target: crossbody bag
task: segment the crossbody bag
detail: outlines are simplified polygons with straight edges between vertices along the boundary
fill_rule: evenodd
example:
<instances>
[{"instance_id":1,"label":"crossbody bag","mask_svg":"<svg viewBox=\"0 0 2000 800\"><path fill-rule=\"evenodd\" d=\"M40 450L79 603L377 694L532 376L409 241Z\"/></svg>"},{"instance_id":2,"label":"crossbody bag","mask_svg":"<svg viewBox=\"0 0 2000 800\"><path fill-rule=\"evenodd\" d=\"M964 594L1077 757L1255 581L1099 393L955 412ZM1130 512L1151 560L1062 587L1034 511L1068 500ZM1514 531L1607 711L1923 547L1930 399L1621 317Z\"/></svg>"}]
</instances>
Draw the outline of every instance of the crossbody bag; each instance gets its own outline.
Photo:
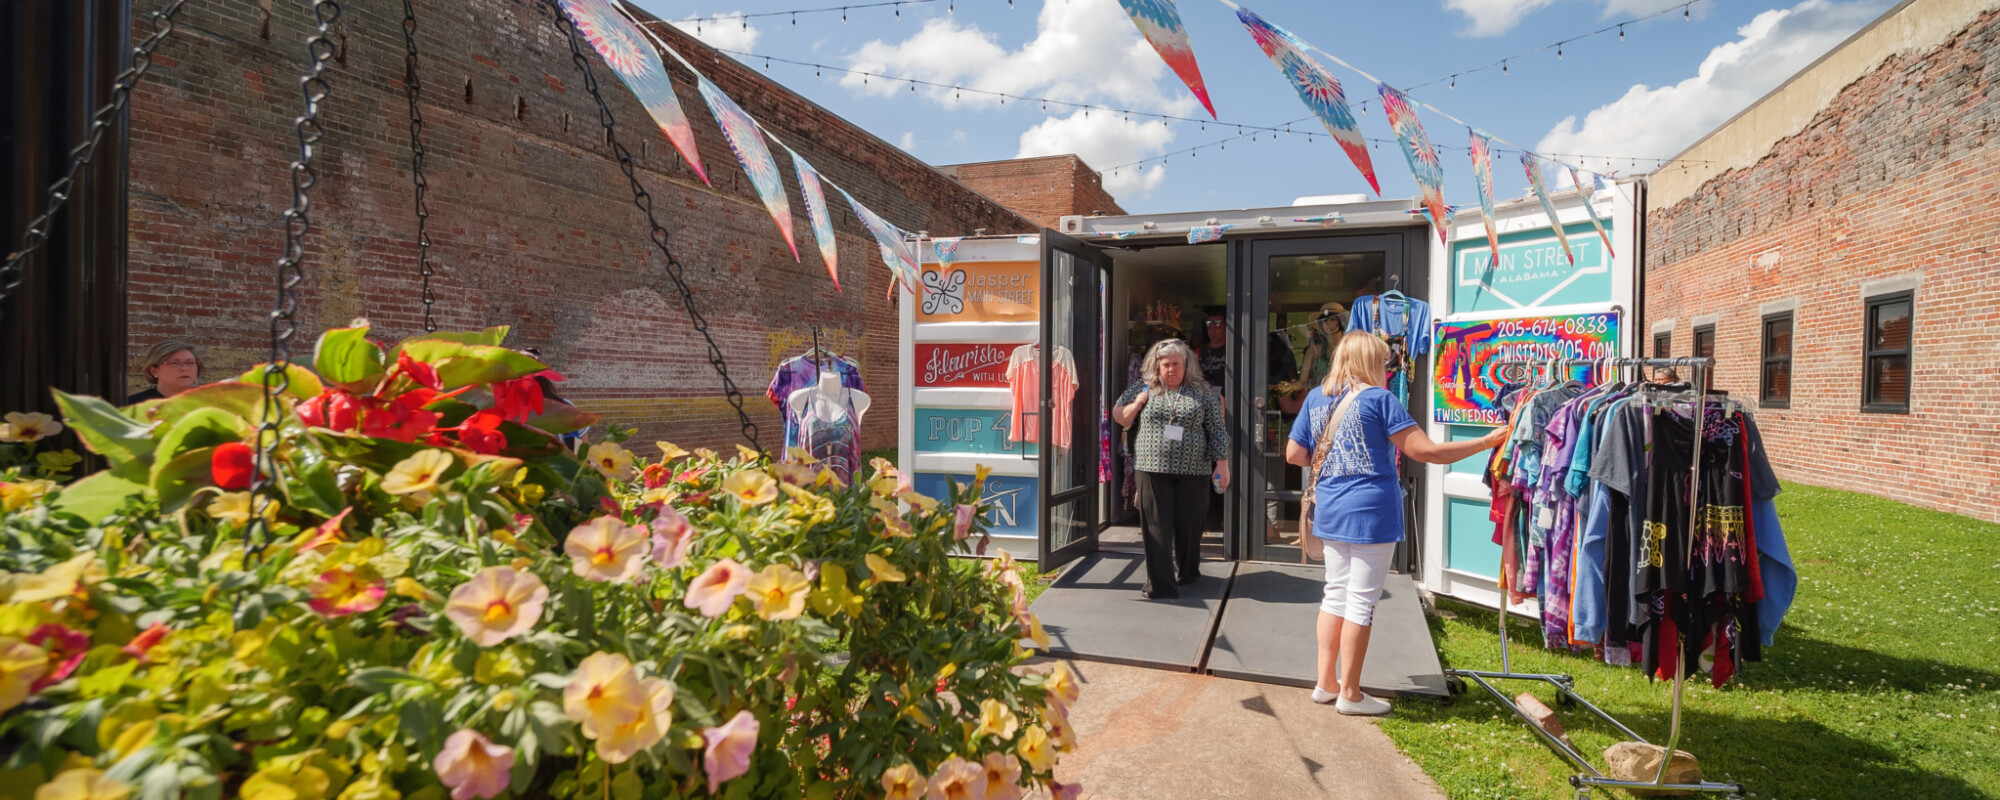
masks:
<instances>
[{"instance_id":1,"label":"crossbody bag","mask_svg":"<svg viewBox=\"0 0 2000 800\"><path fill-rule=\"evenodd\" d=\"M1328 453L1334 433L1343 420L1360 391L1350 388L1329 419L1317 441L1310 460L1310 470L1305 477L1299 529L1301 547L1306 557L1313 561L1324 561L1324 542L1312 532L1317 488L1322 464Z\"/></svg>"}]
</instances>

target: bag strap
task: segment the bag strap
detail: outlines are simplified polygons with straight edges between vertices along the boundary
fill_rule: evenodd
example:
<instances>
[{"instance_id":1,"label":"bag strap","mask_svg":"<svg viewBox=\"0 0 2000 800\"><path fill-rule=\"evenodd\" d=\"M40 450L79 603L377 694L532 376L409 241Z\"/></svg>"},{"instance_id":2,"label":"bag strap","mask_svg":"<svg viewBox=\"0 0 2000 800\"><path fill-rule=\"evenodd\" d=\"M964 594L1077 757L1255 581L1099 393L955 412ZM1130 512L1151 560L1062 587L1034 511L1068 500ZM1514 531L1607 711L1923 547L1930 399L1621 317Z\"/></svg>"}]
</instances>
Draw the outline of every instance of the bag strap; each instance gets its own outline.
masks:
<instances>
[{"instance_id":1,"label":"bag strap","mask_svg":"<svg viewBox=\"0 0 2000 800\"><path fill-rule=\"evenodd\" d=\"M1304 500L1309 503L1314 499L1320 468L1329 451L1334 432L1343 420L1354 401L1361 392L1356 389L1350 388L1331 416L1317 441L1312 455L1310 469L1305 481Z\"/></svg>"}]
</instances>

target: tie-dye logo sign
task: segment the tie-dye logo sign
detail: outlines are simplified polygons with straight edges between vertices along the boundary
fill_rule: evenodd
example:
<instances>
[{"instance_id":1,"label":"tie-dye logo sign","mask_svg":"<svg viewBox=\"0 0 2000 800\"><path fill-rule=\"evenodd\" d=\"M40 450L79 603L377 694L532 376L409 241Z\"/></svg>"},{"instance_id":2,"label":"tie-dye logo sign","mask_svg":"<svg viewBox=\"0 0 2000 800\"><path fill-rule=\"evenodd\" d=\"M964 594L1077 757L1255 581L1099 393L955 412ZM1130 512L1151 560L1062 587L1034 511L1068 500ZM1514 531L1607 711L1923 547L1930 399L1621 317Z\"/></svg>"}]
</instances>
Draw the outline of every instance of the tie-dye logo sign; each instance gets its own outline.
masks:
<instances>
[{"instance_id":1,"label":"tie-dye logo sign","mask_svg":"<svg viewBox=\"0 0 2000 800\"><path fill-rule=\"evenodd\" d=\"M1437 359L1434 380L1434 421L1447 424L1496 425L1505 423L1506 412L1499 403L1504 387L1522 383L1530 376L1526 367L1500 365L1507 360L1564 358L1584 360L1618 356L1620 320L1617 312L1441 323L1436 328ZM1588 365L1579 365L1566 377L1588 382L1593 378Z\"/></svg>"}]
</instances>

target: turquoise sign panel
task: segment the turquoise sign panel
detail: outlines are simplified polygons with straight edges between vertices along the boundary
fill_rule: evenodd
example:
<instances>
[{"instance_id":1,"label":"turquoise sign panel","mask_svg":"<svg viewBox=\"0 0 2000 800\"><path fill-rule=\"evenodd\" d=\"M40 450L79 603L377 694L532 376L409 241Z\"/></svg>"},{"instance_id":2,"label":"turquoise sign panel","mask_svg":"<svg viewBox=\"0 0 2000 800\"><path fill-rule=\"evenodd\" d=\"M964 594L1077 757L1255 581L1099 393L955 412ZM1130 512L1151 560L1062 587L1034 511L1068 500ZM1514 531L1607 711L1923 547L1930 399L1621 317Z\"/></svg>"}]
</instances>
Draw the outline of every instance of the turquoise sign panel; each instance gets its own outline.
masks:
<instances>
[{"instance_id":1,"label":"turquoise sign panel","mask_svg":"<svg viewBox=\"0 0 2000 800\"><path fill-rule=\"evenodd\" d=\"M1446 567L1453 570L1498 579L1503 549L1491 541L1495 526L1489 516L1490 505L1486 502L1459 498L1447 498L1446 516L1447 520Z\"/></svg>"},{"instance_id":2,"label":"turquoise sign panel","mask_svg":"<svg viewBox=\"0 0 2000 800\"><path fill-rule=\"evenodd\" d=\"M1035 536L1039 525L1039 479L1035 477L991 475L987 480L980 507L989 531L993 536ZM949 494L946 473L918 472L912 478L913 490L933 498L946 498ZM950 478L962 486L972 483L975 476L951 473Z\"/></svg>"},{"instance_id":3,"label":"turquoise sign panel","mask_svg":"<svg viewBox=\"0 0 2000 800\"><path fill-rule=\"evenodd\" d=\"M1552 229L1544 228L1501 235L1499 264L1493 264L1491 251L1484 237L1455 242L1452 249L1452 314L1492 311L1505 311L1612 301L1611 252L1588 221L1569 225L1564 229L1577 263L1570 265ZM1612 232L1611 219L1602 220L1607 233Z\"/></svg>"},{"instance_id":4,"label":"turquoise sign panel","mask_svg":"<svg viewBox=\"0 0 2000 800\"><path fill-rule=\"evenodd\" d=\"M1479 475L1484 472L1488 464L1490 450L1481 452L1449 465L1448 471L1453 473ZM1490 432L1490 428L1457 425L1447 427L1447 437L1450 442L1470 441L1484 436Z\"/></svg>"},{"instance_id":5,"label":"turquoise sign panel","mask_svg":"<svg viewBox=\"0 0 2000 800\"><path fill-rule=\"evenodd\" d=\"M915 450L921 452L996 454L1019 457L1025 444L1027 455L1032 456L1037 452L1035 443L1014 442L1011 435L1012 413L1002 409L915 408L914 413Z\"/></svg>"}]
</instances>

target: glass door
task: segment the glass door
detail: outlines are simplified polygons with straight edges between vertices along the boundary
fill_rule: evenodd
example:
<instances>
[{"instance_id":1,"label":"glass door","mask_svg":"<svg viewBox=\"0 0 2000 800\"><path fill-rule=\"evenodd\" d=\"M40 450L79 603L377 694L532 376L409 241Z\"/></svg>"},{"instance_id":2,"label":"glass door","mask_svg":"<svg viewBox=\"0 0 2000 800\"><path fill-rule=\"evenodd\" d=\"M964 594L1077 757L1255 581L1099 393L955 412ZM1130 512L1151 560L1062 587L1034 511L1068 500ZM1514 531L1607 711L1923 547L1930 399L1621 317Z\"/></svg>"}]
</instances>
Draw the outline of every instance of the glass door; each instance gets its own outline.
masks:
<instances>
[{"instance_id":1,"label":"glass door","mask_svg":"<svg viewBox=\"0 0 2000 800\"><path fill-rule=\"evenodd\" d=\"M1247 556L1250 560L1302 563L1299 537L1304 468L1286 464L1284 457L1289 434L1306 392L1315 391L1326 370L1331 347L1345 329L1348 309L1357 297L1380 293L1404 269L1404 236L1390 234L1327 238L1251 241L1249 245L1245 305L1242 314L1248 360L1246 401L1237 405L1250 424L1250 442L1242 451L1246 463L1237 470L1247 508Z\"/></svg>"},{"instance_id":2,"label":"glass door","mask_svg":"<svg viewBox=\"0 0 2000 800\"><path fill-rule=\"evenodd\" d=\"M1040 369L1039 471L1040 485L1039 568L1046 572L1095 550L1100 524L1100 418L1103 411L1101 359L1103 292L1111 261L1101 250L1045 228L1042 233L1042 305L1039 355Z\"/></svg>"}]
</instances>

